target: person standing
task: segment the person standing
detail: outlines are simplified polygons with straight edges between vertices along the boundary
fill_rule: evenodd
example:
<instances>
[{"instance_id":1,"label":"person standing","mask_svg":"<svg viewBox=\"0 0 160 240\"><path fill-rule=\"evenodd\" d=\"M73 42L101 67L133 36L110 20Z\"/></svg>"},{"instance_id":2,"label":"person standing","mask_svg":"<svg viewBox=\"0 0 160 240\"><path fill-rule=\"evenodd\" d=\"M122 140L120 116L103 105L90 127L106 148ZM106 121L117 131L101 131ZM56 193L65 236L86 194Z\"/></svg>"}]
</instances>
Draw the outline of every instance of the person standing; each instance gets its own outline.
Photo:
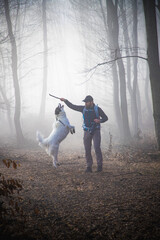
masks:
<instances>
[{"instance_id":1,"label":"person standing","mask_svg":"<svg viewBox=\"0 0 160 240\"><path fill-rule=\"evenodd\" d=\"M97 163L97 172L101 172L103 169L103 161L101 149L101 139L100 124L106 122L108 119L107 115L105 114L101 108L94 104L93 97L89 95L88 96L87 95L83 101L84 103L85 101L85 106L79 105L75 105L70 102L66 99L64 98L60 98L61 101L65 102L66 105L73 110L81 112L83 115L84 122L83 123L84 136L83 139L84 144L87 167L85 172L87 173L92 172L93 158L92 160L91 150L92 140L93 140Z\"/></svg>"}]
</instances>

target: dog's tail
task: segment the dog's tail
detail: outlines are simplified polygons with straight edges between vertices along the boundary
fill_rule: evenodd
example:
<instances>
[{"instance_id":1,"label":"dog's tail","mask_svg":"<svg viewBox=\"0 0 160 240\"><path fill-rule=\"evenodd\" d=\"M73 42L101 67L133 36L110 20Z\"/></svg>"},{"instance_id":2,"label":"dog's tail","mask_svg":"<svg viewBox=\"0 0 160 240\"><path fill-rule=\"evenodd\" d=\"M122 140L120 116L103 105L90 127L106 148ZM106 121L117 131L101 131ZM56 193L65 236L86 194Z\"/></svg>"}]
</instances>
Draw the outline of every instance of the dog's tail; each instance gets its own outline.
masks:
<instances>
[{"instance_id":1,"label":"dog's tail","mask_svg":"<svg viewBox=\"0 0 160 240\"><path fill-rule=\"evenodd\" d=\"M39 131L36 132L36 137L37 141L41 144L43 144L43 137Z\"/></svg>"},{"instance_id":2,"label":"dog's tail","mask_svg":"<svg viewBox=\"0 0 160 240\"><path fill-rule=\"evenodd\" d=\"M43 137L39 131L37 131L36 134L36 138L39 143L39 145L40 147L45 149L48 154L50 155L49 148L48 139Z\"/></svg>"}]
</instances>

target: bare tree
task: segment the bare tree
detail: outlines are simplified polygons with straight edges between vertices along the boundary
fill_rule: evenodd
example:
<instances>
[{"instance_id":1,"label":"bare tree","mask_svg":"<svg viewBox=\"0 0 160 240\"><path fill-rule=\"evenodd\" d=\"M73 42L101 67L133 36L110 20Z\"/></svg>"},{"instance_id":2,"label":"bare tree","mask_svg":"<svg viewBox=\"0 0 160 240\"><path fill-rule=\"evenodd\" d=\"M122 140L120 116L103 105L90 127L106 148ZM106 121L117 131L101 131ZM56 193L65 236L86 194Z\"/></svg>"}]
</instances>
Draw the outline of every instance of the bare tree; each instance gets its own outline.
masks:
<instances>
[{"instance_id":1,"label":"bare tree","mask_svg":"<svg viewBox=\"0 0 160 240\"><path fill-rule=\"evenodd\" d=\"M112 0L110 1L108 1L106 0L107 10L107 19L108 29L110 29L110 35L112 44L114 44L115 54L115 58L117 58L120 60L117 60L117 66L119 70L120 88L121 109L122 117L122 125L123 137L125 141L129 139L130 139L131 135L129 126L128 113L127 101L126 92L126 85L125 72L124 65L122 60L120 51L119 46L118 40L119 34L119 27L117 11L117 1L115 1L115 5Z\"/></svg>"},{"instance_id":2,"label":"bare tree","mask_svg":"<svg viewBox=\"0 0 160 240\"><path fill-rule=\"evenodd\" d=\"M148 60L150 75L150 79L152 95L153 105L153 114L155 126L156 137L157 137L158 148L160 151L160 71L159 54L158 41L157 26L155 6L155 1L145 0L143 0L145 18L146 28L147 39L148 49Z\"/></svg>"},{"instance_id":3,"label":"bare tree","mask_svg":"<svg viewBox=\"0 0 160 240\"><path fill-rule=\"evenodd\" d=\"M124 0L120 1L119 2L120 10L122 21L122 26L123 34L124 38L125 50L126 55L130 56L130 51L132 46L131 45L131 41L130 41L128 28L126 12L126 1ZM133 95L133 89L131 79L131 58L127 58L126 72L127 80L128 91L129 91L131 103L131 118L132 128L134 124L134 112Z\"/></svg>"},{"instance_id":4,"label":"bare tree","mask_svg":"<svg viewBox=\"0 0 160 240\"><path fill-rule=\"evenodd\" d=\"M7 21L8 33L11 45L11 47L12 69L13 80L15 97L15 107L14 120L16 132L17 140L17 142L19 145L23 143L24 141L23 133L22 132L20 120L21 106L20 90L19 85L17 69L17 47L15 37L13 33L12 26L12 24L10 16L10 11L9 4L8 0L4 0L4 4L6 20Z\"/></svg>"},{"instance_id":5,"label":"bare tree","mask_svg":"<svg viewBox=\"0 0 160 240\"><path fill-rule=\"evenodd\" d=\"M138 116L137 98L137 90L138 86L137 79L137 68L138 58L134 58L133 61L133 106L134 110L133 123L134 134L137 135L139 127ZM137 23L138 22L137 15L137 0L134 0L133 2L132 0L133 17L133 48L136 49L136 53L138 50L138 40Z\"/></svg>"},{"instance_id":6,"label":"bare tree","mask_svg":"<svg viewBox=\"0 0 160 240\"><path fill-rule=\"evenodd\" d=\"M117 65L114 63L111 70L112 70L113 84L113 99L114 109L116 121L118 128L120 137L124 136L123 135L122 126L122 119L120 107L119 96L119 81L118 74ZM104 24L106 33L106 37L110 47L110 55L112 59L113 55L113 49L115 49L114 42L112 40L112 33L110 32L111 30L108 26L105 14L103 7L102 0L100 2L100 3L102 14Z\"/></svg>"},{"instance_id":7,"label":"bare tree","mask_svg":"<svg viewBox=\"0 0 160 240\"><path fill-rule=\"evenodd\" d=\"M46 4L47 0L43 0L42 3L42 13L43 29L43 52L44 50L43 57L43 78L42 95L41 99L40 114L40 118L41 120L45 118L45 108L46 102L47 86L47 80L48 70L47 72L48 66L48 60L47 58L48 54L47 37L47 26L46 9Z\"/></svg>"},{"instance_id":8,"label":"bare tree","mask_svg":"<svg viewBox=\"0 0 160 240\"><path fill-rule=\"evenodd\" d=\"M1 75L2 80L0 86L0 90L1 96L5 105L5 108L7 112L8 123L9 125L11 135L13 132L12 122L11 115L11 105L9 99L7 98L6 89L6 66L5 64L3 52L1 48L0 47L0 51L2 63L1 66L2 64L2 77Z\"/></svg>"}]
</instances>

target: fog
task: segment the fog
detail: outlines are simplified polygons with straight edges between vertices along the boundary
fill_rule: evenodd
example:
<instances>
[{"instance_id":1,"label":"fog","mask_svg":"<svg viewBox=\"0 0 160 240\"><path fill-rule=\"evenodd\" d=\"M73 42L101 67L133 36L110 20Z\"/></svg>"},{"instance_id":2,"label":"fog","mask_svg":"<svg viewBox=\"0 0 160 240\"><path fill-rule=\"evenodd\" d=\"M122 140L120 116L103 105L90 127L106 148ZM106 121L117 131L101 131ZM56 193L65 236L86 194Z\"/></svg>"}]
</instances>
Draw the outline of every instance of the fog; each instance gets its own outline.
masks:
<instances>
[{"instance_id":1,"label":"fog","mask_svg":"<svg viewBox=\"0 0 160 240\"><path fill-rule=\"evenodd\" d=\"M20 121L24 138L29 140L36 141L36 131L38 130L46 136L50 133L55 116L54 112L60 101L49 96L49 93L59 97L63 97L77 105L83 105L82 101L86 95L92 95L95 103L102 108L109 118L107 122L102 124L102 144L106 148L110 140L109 133L113 135L113 142L119 142L125 140L120 135L117 124L119 120L115 114L115 100L113 67L116 67L118 76L118 100L120 107L122 104L120 80L121 74L116 58L121 56L124 68L124 76L126 83L126 95L128 112L129 126L131 132L132 138L137 135L133 122L131 95L129 89L129 85L128 74L130 74L131 87L135 93L137 102L138 114L138 130L140 129L143 135L154 135L154 126L152 112L152 103L147 60L147 49L145 23L142 1L138 1L137 8L137 45L134 45L133 37L134 35L133 10L132 1L119 1L117 12L118 16L119 34L118 39L119 49L111 45L109 25L107 27L107 7L105 1L98 1L50 0L46 1L46 17L47 35L45 35L47 43L47 62L45 66L44 61L44 29L42 1L18 1L10 1L9 6L12 28L16 43L17 49L17 70L21 101L20 114ZM1 1L1 24L0 51L1 55L0 62L1 69L0 78L0 86L4 93L0 95L0 134L1 142L6 143L16 141L16 133L14 124L15 102L15 88L12 71L12 49L8 33L8 29L3 1ZM65 104L64 108L71 124L75 126L76 130L76 135L69 135L62 144L62 148L83 147L83 131L82 127L83 119L82 114L70 109ZM45 107L43 118L40 115L40 109L42 96L44 72L45 67L48 71L45 80L47 84L46 89L46 95L44 103ZM122 2L127 22L127 29L125 28L120 7ZM137 61L137 85L134 90L135 69L134 64L135 58ZM124 32L128 32L128 41L126 44ZM9 125L9 114L11 119L11 125ZM98 66L96 64L106 63ZM6 105L5 97L8 101Z\"/></svg>"}]
</instances>

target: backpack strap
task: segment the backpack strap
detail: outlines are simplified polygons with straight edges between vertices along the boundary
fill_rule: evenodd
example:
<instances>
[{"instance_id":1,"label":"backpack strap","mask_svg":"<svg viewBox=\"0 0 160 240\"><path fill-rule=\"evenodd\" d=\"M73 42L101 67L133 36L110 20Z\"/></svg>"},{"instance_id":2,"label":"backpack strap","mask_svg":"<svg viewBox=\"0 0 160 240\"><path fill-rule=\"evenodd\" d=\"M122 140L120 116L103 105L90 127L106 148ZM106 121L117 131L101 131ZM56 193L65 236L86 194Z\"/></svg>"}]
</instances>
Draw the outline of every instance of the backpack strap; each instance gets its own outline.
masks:
<instances>
[{"instance_id":1,"label":"backpack strap","mask_svg":"<svg viewBox=\"0 0 160 240\"><path fill-rule=\"evenodd\" d=\"M99 118L99 116L98 105L94 105L94 110L96 114L96 117ZM84 115L86 110L87 110L85 106L83 109L83 118L84 120Z\"/></svg>"},{"instance_id":2,"label":"backpack strap","mask_svg":"<svg viewBox=\"0 0 160 240\"><path fill-rule=\"evenodd\" d=\"M98 105L94 105L94 110L96 114L96 116L99 120L99 116Z\"/></svg>"},{"instance_id":3,"label":"backpack strap","mask_svg":"<svg viewBox=\"0 0 160 240\"><path fill-rule=\"evenodd\" d=\"M83 118L84 120L84 116L86 109L86 107L84 107L83 110Z\"/></svg>"}]
</instances>

